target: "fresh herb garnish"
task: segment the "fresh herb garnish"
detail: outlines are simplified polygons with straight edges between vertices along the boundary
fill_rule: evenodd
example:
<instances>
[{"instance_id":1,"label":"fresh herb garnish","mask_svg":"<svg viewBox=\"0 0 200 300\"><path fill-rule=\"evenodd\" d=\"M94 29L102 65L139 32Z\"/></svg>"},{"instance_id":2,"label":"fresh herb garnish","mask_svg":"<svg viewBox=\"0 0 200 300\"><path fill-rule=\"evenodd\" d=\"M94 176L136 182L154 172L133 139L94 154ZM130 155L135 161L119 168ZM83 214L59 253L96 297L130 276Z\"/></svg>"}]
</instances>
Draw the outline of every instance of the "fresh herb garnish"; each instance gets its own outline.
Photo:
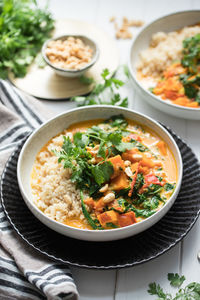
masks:
<instances>
[{"instance_id":1,"label":"fresh herb garnish","mask_svg":"<svg viewBox=\"0 0 200 300\"><path fill-rule=\"evenodd\" d=\"M118 115L113 116L105 121L105 123L107 123L112 127L120 127L121 129L126 127L128 126L128 122L127 121L122 114Z\"/></svg>"},{"instance_id":2,"label":"fresh herb garnish","mask_svg":"<svg viewBox=\"0 0 200 300\"><path fill-rule=\"evenodd\" d=\"M175 274L173 273L169 273L168 276L168 280L170 281L170 285L172 285L174 287L180 287L185 280L185 276L179 276L176 272Z\"/></svg>"},{"instance_id":3,"label":"fresh herb garnish","mask_svg":"<svg viewBox=\"0 0 200 300\"><path fill-rule=\"evenodd\" d=\"M150 184L148 187L146 192L144 193L149 196L150 195L154 195L160 193L163 188L163 187L157 184Z\"/></svg>"},{"instance_id":4,"label":"fresh herb garnish","mask_svg":"<svg viewBox=\"0 0 200 300\"><path fill-rule=\"evenodd\" d=\"M113 166L109 161L105 161L105 159L114 153L121 153L138 145L138 142L134 140L131 142L122 142L122 137L123 139L122 130L127 126L127 122L123 116L119 115L106 120L105 124L109 124L110 128L114 129L112 132L104 130L98 126L93 126L84 132L76 132L73 136L73 142L67 137L63 136L63 143L61 152L53 151L58 157L58 162L63 162L64 168L70 168L72 171L71 180L76 183L78 188L88 190L90 194L97 191L98 187L109 180L113 173ZM92 149L91 145L100 145L96 156L102 158L101 162L95 165L90 163L92 156L86 148L89 146Z\"/></svg>"},{"instance_id":5,"label":"fresh herb garnish","mask_svg":"<svg viewBox=\"0 0 200 300\"><path fill-rule=\"evenodd\" d=\"M156 212L155 210L143 209L138 209L134 207L132 207L131 210L135 212L136 217L142 217L147 218L154 214Z\"/></svg>"},{"instance_id":6,"label":"fresh herb garnish","mask_svg":"<svg viewBox=\"0 0 200 300\"><path fill-rule=\"evenodd\" d=\"M149 87L148 89L152 94L154 90L154 87Z\"/></svg>"},{"instance_id":7,"label":"fresh herb garnish","mask_svg":"<svg viewBox=\"0 0 200 300\"><path fill-rule=\"evenodd\" d=\"M183 42L183 57L181 61L182 66L186 68L186 74L182 74L178 77L182 83L184 87L185 94L188 98L192 99L198 103L199 105L200 103L200 77L199 73L198 68L200 61L200 34L196 34L196 35L185 39Z\"/></svg>"},{"instance_id":8,"label":"fresh herb garnish","mask_svg":"<svg viewBox=\"0 0 200 300\"><path fill-rule=\"evenodd\" d=\"M136 192L141 188L144 183L144 177L142 173L138 173L137 175L136 182L134 187L134 191Z\"/></svg>"},{"instance_id":9,"label":"fresh herb garnish","mask_svg":"<svg viewBox=\"0 0 200 300\"><path fill-rule=\"evenodd\" d=\"M92 175L93 175L96 182L99 186L108 181L113 173L113 167L111 163L112 162L105 162L99 165L96 165L91 168Z\"/></svg>"},{"instance_id":10,"label":"fresh herb garnish","mask_svg":"<svg viewBox=\"0 0 200 300\"><path fill-rule=\"evenodd\" d=\"M180 288L178 291L174 297L169 293L164 292L164 291L160 286L160 285L155 283L150 283L149 286L148 292L150 295L154 295L158 296L157 300L199 300L200 298L200 283L194 282L191 283L187 285L183 288L181 288L180 287L183 283L185 281L185 277L184 276L180 276L177 274L169 273L168 275L168 279L170 282L171 286L179 288Z\"/></svg>"},{"instance_id":11,"label":"fresh herb garnish","mask_svg":"<svg viewBox=\"0 0 200 300\"><path fill-rule=\"evenodd\" d=\"M174 189L175 185L175 184L166 183L164 187L165 191L169 191Z\"/></svg>"},{"instance_id":12,"label":"fresh herb garnish","mask_svg":"<svg viewBox=\"0 0 200 300\"><path fill-rule=\"evenodd\" d=\"M34 0L0 0L0 77L5 79L8 75L8 71L13 72L16 77L21 77L25 76L28 67L33 61L40 50L43 43L49 36L54 26L54 22L50 14L47 10L47 8L43 9L39 8Z\"/></svg>"},{"instance_id":13,"label":"fresh herb garnish","mask_svg":"<svg viewBox=\"0 0 200 300\"><path fill-rule=\"evenodd\" d=\"M151 209L156 209L158 207L160 199L160 196L156 196L158 195L152 197L148 200L147 200L143 203L143 207L146 209L153 210Z\"/></svg>"},{"instance_id":14,"label":"fresh herb garnish","mask_svg":"<svg viewBox=\"0 0 200 300\"><path fill-rule=\"evenodd\" d=\"M118 228L118 226L111 222L109 222L105 224L107 225L105 226L112 228Z\"/></svg>"},{"instance_id":15,"label":"fresh herb garnish","mask_svg":"<svg viewBox=\"0 0 200 300\"><path fill-rule=\"evenodd\" d=\"M109 71L108 69L104 69L101 75L103 83L95 83L93 79L92 78L88 78L84 76L81 77L81 82L87 84L91 84L92 82L94 86L92 90L89 95L85 96L82 96L72 97L71 100L76 102L78 106L95 105L115 105L123 107L128 107L128 98L123 98L123 100L117 90L126 83L118 79L111 76L112 75ZM104 97L103 98L103 94L105 91L109 93Z\"/></svg>"},{"instance_id":16,"label":"fresh herb garnish","mask_svg":"<svg viewBox=\"0 0 200 300\"><path fill-rule=\"evenodd\" d=\"M183 66L188 68L190 73L192 74L197 73L197 64L200 58L200 34L196 34L196 35L185 39L183 42L183 57L181 61L181 62Z\"/></svg>"}]
</instances>

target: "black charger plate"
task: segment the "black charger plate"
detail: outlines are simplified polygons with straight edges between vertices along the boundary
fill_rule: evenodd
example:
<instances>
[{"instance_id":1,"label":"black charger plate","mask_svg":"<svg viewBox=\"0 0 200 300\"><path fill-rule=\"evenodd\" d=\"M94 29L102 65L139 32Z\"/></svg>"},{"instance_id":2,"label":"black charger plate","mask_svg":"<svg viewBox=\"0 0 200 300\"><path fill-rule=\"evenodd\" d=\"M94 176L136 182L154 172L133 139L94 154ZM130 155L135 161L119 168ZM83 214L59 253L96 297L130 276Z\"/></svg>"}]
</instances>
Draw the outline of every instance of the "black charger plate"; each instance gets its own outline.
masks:
<instances>
[{"instance_id":1,"label":"black charger plate","mask_svg":"<svg viewBox=\"0 0 200 300\"><path fill-rule=\"evenodd\" d=\"M178 243L190 230L196 221L200 212L200 169L198 161L191 149L182 140L169 130L177 143L182 155L184 172L181 190L174 204L168 213L157 223L149 229L135 236L122 240L110 242L89 242L72 239L59 234L53 231L44 225L34 217L27 207L19 191L16 172L17 163L19 154L24 143L24 140L17 147L9 159L6 165L2 176L1 185L1 198L4 209L9 221L18 234L30 245L41 253L57 261L76 266L95 269L110 269L128 267L143 263L155 258L164 253Z\"/></svg>"}]
</instances>

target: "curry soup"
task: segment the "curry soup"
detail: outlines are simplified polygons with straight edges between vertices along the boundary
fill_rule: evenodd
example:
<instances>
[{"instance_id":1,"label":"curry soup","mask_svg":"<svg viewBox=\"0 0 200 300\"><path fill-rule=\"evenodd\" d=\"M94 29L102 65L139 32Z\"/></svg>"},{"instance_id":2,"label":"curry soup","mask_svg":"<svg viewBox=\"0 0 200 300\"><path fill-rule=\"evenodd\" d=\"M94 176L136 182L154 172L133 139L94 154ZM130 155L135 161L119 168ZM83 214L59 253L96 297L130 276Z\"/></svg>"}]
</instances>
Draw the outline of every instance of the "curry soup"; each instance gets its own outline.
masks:
<instances>
[{"instance_id":1,"label":"curry soup","mask_svg":"<svg viewBox=\"0 0 200 300\"><path fill-rule=\"evenodd\" d=\"M48 216L57 221L73 227L98 230L120 228L140 222L149 217L165 205L171 196L175 188L178 176L176 163L171 151L164 141L149 128L141 126L132 121L124 119L122 115L111 117L108 121L98 120L87 121L71 125L68 129L50 140L37 155L33 168L31 182L34 203Z\"/></svg>"}]
</instances>

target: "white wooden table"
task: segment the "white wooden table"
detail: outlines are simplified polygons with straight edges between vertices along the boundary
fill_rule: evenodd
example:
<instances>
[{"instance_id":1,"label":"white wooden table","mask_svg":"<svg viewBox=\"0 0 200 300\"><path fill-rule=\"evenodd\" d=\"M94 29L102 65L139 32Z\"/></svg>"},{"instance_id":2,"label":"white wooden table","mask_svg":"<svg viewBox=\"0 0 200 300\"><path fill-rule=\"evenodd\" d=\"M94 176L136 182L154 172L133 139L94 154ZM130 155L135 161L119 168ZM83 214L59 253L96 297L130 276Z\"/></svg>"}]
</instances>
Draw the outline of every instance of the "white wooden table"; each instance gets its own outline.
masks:
<instances>
[{"instance_id":1,"label":"white wooden table","mask_svg":"<svg viewBox=\"0 0 200 300\"><path fill-rule=\"evenodd\" d=\"M79 291L81 300L112 300L155 299L155 297L147 294L148 283L156 281L166 290L171 291L167 278L168 272L177 272L185 275L188 283L192 281L200 281L200 264L197 259L197 251L200 250L200 218L193 228L183 241L165 254L158 258L150 262L134 267L126 269L106 271L99 271L76 268L72 268L72 272ZM121 0L50 0L50 8L55 18L68 18L86 21L97 25L106 31L114 38L114 31L113 24L109 22L110 17L114 15L120 20L124 16L135 19L141 19L147 22L165 14L180 10L193 9L200 9L200 0ZM200 159L200 121L189 121L172 117L154 109L140 100L130 83L124 92L129 96L129 107L146 114L169 126L189 144ZM55 114L76 106L74 103L59 101L54 102L44 101L47 108L53 109ZM121 40L117 42L121 56L120 63L127 63L131 40ZM42 4L45 1L41 0Z\"/></svg>"}]
</instances>

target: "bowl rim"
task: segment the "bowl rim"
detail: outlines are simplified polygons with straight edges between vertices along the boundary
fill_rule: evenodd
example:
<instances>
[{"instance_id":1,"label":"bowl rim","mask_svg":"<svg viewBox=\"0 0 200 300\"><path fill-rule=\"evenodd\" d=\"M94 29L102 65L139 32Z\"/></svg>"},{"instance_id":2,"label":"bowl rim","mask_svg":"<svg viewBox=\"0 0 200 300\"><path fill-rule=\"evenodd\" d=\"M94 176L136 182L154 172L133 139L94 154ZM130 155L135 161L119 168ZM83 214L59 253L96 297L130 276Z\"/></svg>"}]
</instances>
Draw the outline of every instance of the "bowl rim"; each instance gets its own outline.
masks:
<instances>
[{"instance_id":1,"label":"bowl rim","mask_svg":"<svg viewBox=\"0 0 200 300\"><path fill-rule=\"evenodd\" d=\"M174 139L170 134L159 122L144 114L128 108L117 107L110 105L94 105L92 106L88 106L76 108L71 109L61 113L53 117L44 123L35 130L33 132L28 138L25 142L20 152L17 165L17 178L20 190L22 194L23 198L25 197L27 201L32 207L38 213L53 224L61 228L71 230L78 233L86 233L92 236L94 233L99 235L104 235L108 234L114 230L116 232L120 232L127 231L127 229L137 227L148 222L152 219L155 219L156 217L162 210L164 208L171 206L171 202L173 198L177 198L181 185L182 181L183 171L183 164L182 159L179 148ZM77 110L94 109L100 107L108 109L113 108L117 110L122 113L127 112L135 114L153 123L158 127L168 136L175 148L178 156L178 160L175 160L177 165L178 177L175 189L170 197L163 207L156 212L154 214L138 223L133 224L125 227L109 229L101 230L94 230L82 229L70 226L54 220L46 215L34 204L33 200L29 198L23 186L21 175L21 166L23 158L23 155L25 151L27 146L30 144L33 137L50 123L56 119L58 119L63 116L72 113ZM169 207L167 211L171 208ZM148 227L149 229L152 225Z\"/></svg>"},{"instance_id":2,"label":"bowl rim","mask_svg":"<svg viewBox=\"0 0 200 300\"><path fill-rule=\"evenodd\" d=\"M83 71L85 71L94 65L96 62L98 60L100 51L98 46L96 42L91 38L85 35L81 34L67 34L63 35L58 35L45 41L42 47L42 56L46 63L51 67L57 71L69 73L73 74L77 74ZM64 38L68 38L66 37L74 37L82 39L82 38L90 40L90 42L94 45L95 49L95 52L90 62L80 69L76 70L72 69L68 69L60 68L55 66L51 63L46 55L45 51L49 42L52 41Z\"/></svg>"},{"instance_id":3,"label":"bowl rim","mask_svg":"<svg viewBox=\"0 0 200 300\"><path fill-rule=\"evenodd\" d=\"M132 50L140 35L141 34L148 28L159 20L166 19L171 16L181 14L188 13L192 13L196 12L200 14L200 9L192 9L190 10L186 10L178 11L171 13L163 15L149 22L142 28L140 30L136 35L133 40L129 51L128 62L128 67L132 78L137 86L149 96L151 97L158 102L168 106L171 108L172 108L176 107L180 112L183 111L198 112L200 111L200 107L198 108L194 108L182 106L164 101L157 96L156 96L146 89L145 89L137 78L134 72L133 73L134 66L133 68L131 60L132 54Z\"/></svg>"}]
</instances>

